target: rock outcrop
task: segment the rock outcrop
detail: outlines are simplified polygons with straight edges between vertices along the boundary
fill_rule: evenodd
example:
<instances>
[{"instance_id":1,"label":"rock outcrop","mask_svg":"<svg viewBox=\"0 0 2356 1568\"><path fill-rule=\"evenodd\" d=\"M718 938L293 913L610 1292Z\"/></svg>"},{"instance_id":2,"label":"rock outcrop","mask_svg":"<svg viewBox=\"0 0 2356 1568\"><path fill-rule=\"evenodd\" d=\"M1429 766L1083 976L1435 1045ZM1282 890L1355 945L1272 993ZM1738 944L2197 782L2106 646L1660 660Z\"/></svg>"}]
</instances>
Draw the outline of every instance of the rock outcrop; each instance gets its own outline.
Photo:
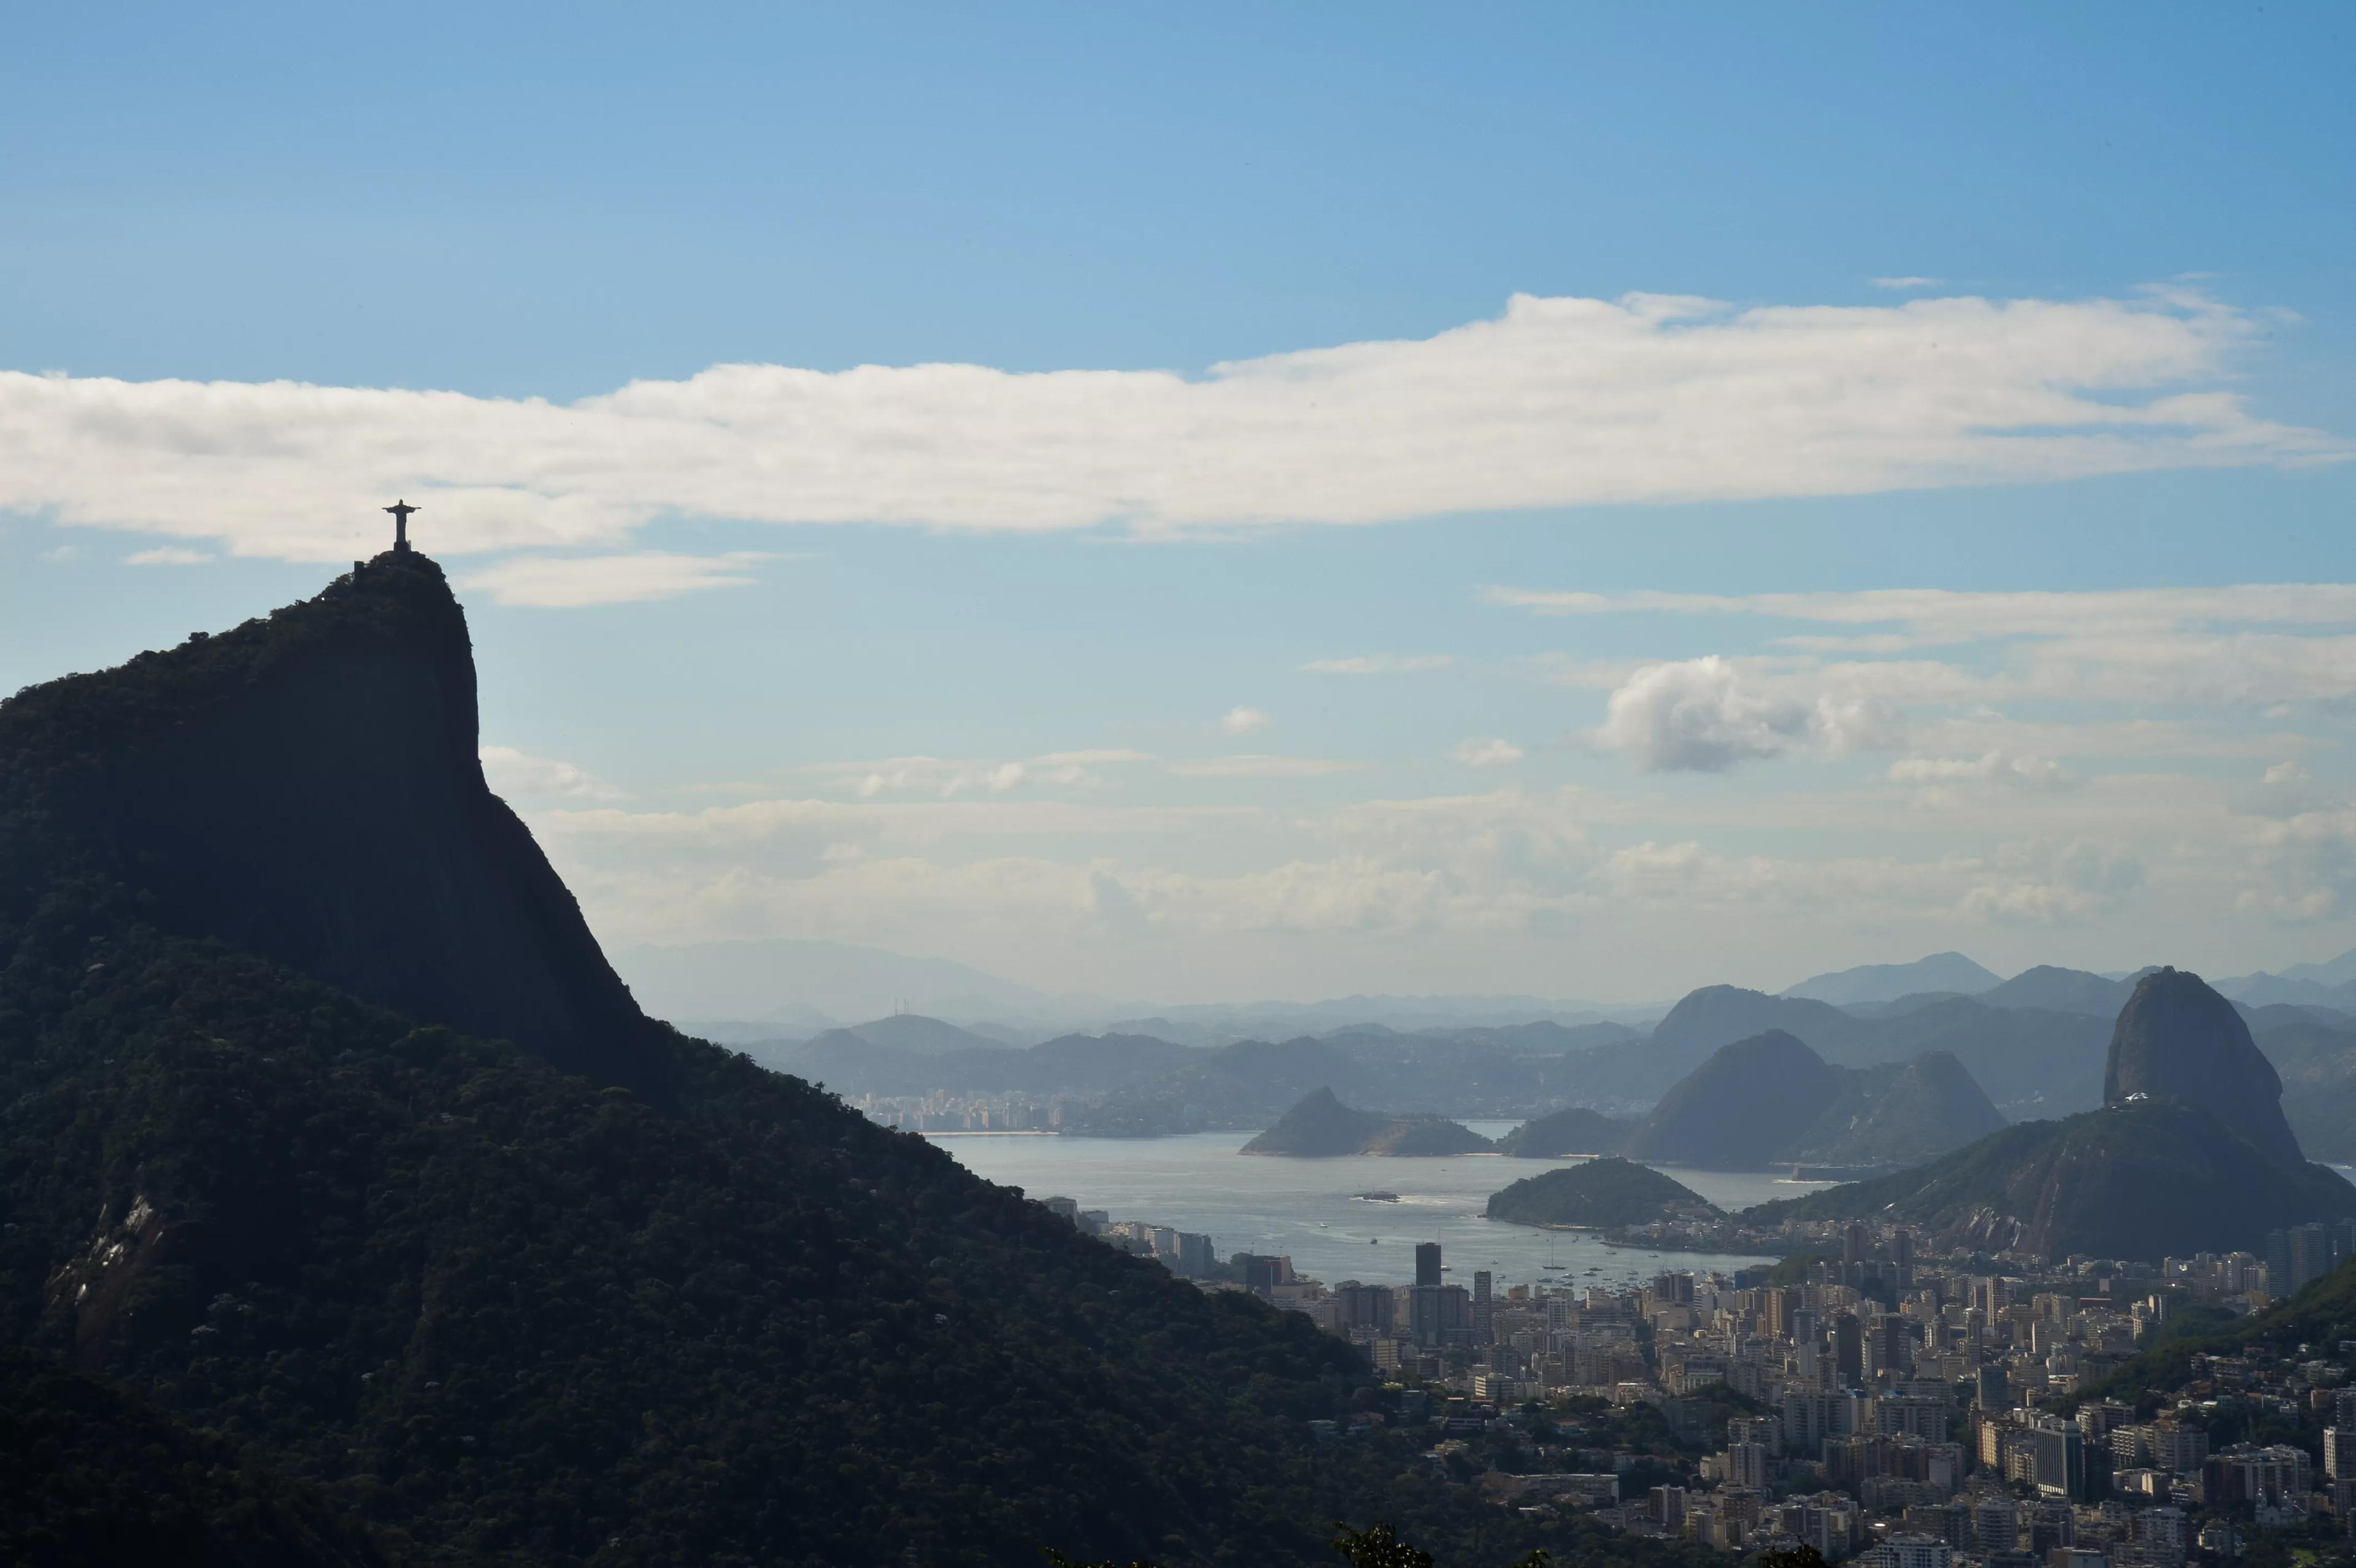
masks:
<instances>
[{"instance_id":1,"label":"rock outcrop","mask_svg":"<svg viewBox=\"0 0 2356 1568\"><path fill-rule=\"evenodd\" d=\"M2256 1047L2247 1025L2230 1002L2192 973L2164 967L2143 976L2120 1011L2114 1030L2105 1072L2104 1104L2125 1104L2138 1096L2171 1097L2201 1107L2270 1157L2297 1167L2305 1157L2282 1108L2282 1084L2276 1068Z\"/></svg>"},{"instance_id":2,"label":"rock outcrop","mask_svg":"<svg viewBox=\"0 0 2356 1568\"><path fill-rule=\"evenodd\" d=\"M437 565L422 554L385 552L309 600L102 674L70 677L23 691L7 704L0 741L8 782L42 805L96 865L155 900L166 924L273 959L419 1020L515 1041L569 1071L661 1098L667 1090L649 1023L605 960L573 900L517 816L487 788L479 762L476 675L466 618Z\"/></svg>"}]
</instances>

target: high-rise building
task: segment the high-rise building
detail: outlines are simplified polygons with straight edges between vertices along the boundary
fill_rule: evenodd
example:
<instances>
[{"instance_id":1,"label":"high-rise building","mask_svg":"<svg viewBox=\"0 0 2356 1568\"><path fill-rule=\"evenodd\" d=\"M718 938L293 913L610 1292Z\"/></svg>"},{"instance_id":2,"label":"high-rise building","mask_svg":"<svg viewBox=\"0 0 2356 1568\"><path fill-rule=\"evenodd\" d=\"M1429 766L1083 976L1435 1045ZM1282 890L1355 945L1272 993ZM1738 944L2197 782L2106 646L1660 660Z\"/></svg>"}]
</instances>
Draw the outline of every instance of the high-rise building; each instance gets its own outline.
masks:
<instances>
[{"instance_id":1,"label":"high-rise building","mask_svg":"<svg viewBox=\"0 0 2356 1568\"><path fill-rule=\"evenodd\" d=\"M2085 1500L2086 1480L2083 1435L2074 1422L2033 1413L2027 1419L2025 1437L2034 1461L2034 1480L2040 1496L2074 1501Z\"/></svg>"},{"instance_id":2,"label":"high-rise building","mask_svg":"<svg viewBox=\"0 0 2356 1568\"><path fill-rule=\"evenodd\" d=\"M1214 1272L1215 1259L1213 1238L1204 1233L1179 1232L1177 1236L1178 1272L1189 1277L1206 1278Z\"/></svg>"},{"instance_id":3,"label":"high-rise building","mask_svg":"<svg viewBox=\"0 0 2356 1568\"><path fill-rule=\"evenodd\" d=\"M1853 1314L1844 1313L1834 1321L1835 1369L1844 1387L1854 1387L1863 1379L1862 1326Z\"/></svg>"},{"instance_id":4,"label":"high-rise building","mask_svg":"<svg viewBox=\"0 0 2356 1568\"><path fill-rule=\"evenodd\" d=\"M2326 1475L2335 1480L2356 1478L2356 1430L2333 1426L2326 1428L2323 1434L2323 1456Z\"/></svg>"},{"instance_id":5,"label":"high-rise building","mask_svg":"<svg viewBox=\"0 0 2356 1568\"><path fill-rule=\"evenodd\" d=\"M2283 1294L2290 1294L2329 1273L2332 1266L2330 1229L2323 1223L2316 1222L2290 1228L2287 1232L2289 1272L2289 1283Z\"/></svg>"},{"instance_id":6,"label":"high-rise building","mask_svg":"<svg viewBox=\"0 0 2356 1568\"><path fill-rule=\"evenodd\" d=\"M1998 1412L2010 1408L2008 1374L2005 1368L1999 1365L1985 1365L1975 1370L1973 1403L1985 1411Z\"/></svg>"},{"instance_id":7,"label":"high-rise building","mask_svg":"<svg viewBox=\"0 0 2356 1568\"><path fill-rule=\"evenodd\" d=\"M1395 1296L1390 1286L1345 1280L1334 1289L1338 1317L1344 1329L1365 1328L1387 1336L1393 1332L1395 1317Z\"/></svg>"},{"instance_id":8,"label":"high-rise building","mask_svg":"<svg viewBox=\"0 0 2356 1568\"><path fill-rule=\"evenodd\" d=\"M1754 1442L1730 1442L1726 1451L1723 1479L1728 1485L1752 1488L1762 1492L1770 1488L1772 1477L1772 1457L1770 1449L1765 1444Z\"/></svg>"},{"instance_id":9,"label":"high-rise building","mask_svg":"<svg viewBox=\"0 0 2356 1568\"><path fill-rule=\"evenodd\" d=\"M2289 1282L2292 1273L2292 1262L2288 1232L2276 1229L2266 1235L2264 1249L2266 1275L2265 1288L2271 1295L2286 1296L2290 1293Z\"/></svg>"},{"instance_id":10,"label":"high-rise building","mask_svg":"<svg viewBox=\"0 0 2356 1568\"><path fill-rule=\"evenodd\" d=\"M1416 1277L1415 1283L1418 1287L1438 1287L1442 1282L1441 1247L1438 1243L1418 1243L1415 1252Z\"/></svg>"},{"instance_id":11,"label":"high-rise building","mask_svg":"<svg viewBox=\"0 0 2356 1568\"><path fill-rule=\"evenodd\" d=\"M1900 1228L1893 1234L1891 1247L1899 1288L1902 1290L1913 1288L1914 1239L1911 1230Z\"/></svg>"},{"instance_id":12,"label":"high-rise building","mask_svg":"<svg viewBox=\"0 0 2356 1568\"><path fill-rule=\"evenodd\" d=\"M1842 1233L1843 1243L1843 1265L1854 1265L1862 1262L1867 1247L1866 1229L1861 1223L1854 1221L1846 1226Z\"/></svg>"},{"instance_id":13,"label":"high-rise building","mask_svg":"<svg viewBox=\"0 0 2356 1568\"><path fill-rule=\"evenodd\" d=\"M1493 1275L1488 1270L1475 1272L1472 1301L1472 1328L1476 1343L1490 1343L1494 1337Z\"/></svg>"}]
</instances>

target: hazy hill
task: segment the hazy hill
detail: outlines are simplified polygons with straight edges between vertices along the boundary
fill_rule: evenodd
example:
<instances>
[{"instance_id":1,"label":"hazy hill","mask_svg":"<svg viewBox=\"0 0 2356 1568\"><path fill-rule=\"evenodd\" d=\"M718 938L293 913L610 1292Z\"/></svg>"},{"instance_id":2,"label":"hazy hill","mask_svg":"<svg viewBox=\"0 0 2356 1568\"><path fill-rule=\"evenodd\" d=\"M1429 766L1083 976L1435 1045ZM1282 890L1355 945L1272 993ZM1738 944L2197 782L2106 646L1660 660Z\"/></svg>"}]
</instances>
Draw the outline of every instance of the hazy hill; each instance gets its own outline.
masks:
<instances>
[{"instance_id":1,"label":"hazy hill","mask_svg":"<svg viewBox=\"0 0 2356 1568\"><path fill-rule=\"evenodd\" d=\"M2283 1109L2303 1151L2311 1158L2342 1164L2356 1162L2356 1020L2339 1026L2312 1018L2300 1018L2254 1034L2254 1042L2277 1070L2284 1086Z\"/></svg>"},{"instance_id":2,"label":"hazy hill","mask_svg":"<svg viewBox=\"0 0 2356 1568\"><path fill-rule=\"evenodd\" d=\"M2028 1008L2058 1012L2073 1012L2114 1019L2133 989L2133 979L2114 980L2097 974L2049 965L2036 965L1980 994L1976 999L1987 1006L2007 1008Z\"/></svg>"},{"instance_id":3,"label":"hazy hill","mask_svg":"<svg viewBox=\"0 0 2356 1568\"><path fill-rule=\"evenodd\" d=\"M1570 1107L1532 1119L1496 1139L1497 1153L1522 1157L1547 1158L1573 1155L1605 1155L1617 1153L1635 1124L1631 1120L1609 1117L1584 1107Z\"/></svg>"},{"instance_id":4,"label":"hazy hill","mask_svg":"<svg viewBox=\"0 0 2356 1568\"><path fill-rule=\"evenodd\" d=\"M1320 1087L1289 1110L1276 1124L1244 1146L1240 1154L1321 1158L1357 1155L1412 1157L1444 1157L1489 1149L1489 1140L1453 1122L1432 1115L1402 1115L1355 1110L1342 1104L1329 1088Z\"/></svg>"},{"instance_id":5,"label":"hazy hill","mask_svg":"<svg viewBox=\"0 0 2356 1568\"><path fill-rule=\"evenodd\" d=\"M1701 987L1683 997L1655 1027L1651 1041L1656 1052L1697 1064L1721 1047L1770 1031L1779 1031L1801 1039L1830 1060L1847 1054L1850 1048L1875 1037L1874 1026L1825 1002L1805 998L1772 996L1728 985Z\"/></svg>"},{"instance_id":6,"label":"hazy hill","mask_svg":"<svg viewBox=\"0 0 2356 1568\"><path fill-rule=\"evenodd\" d=\"M2200 1107L2161 1097L2089 1112L2062 1120L2019 1124L1931 1163L1881 1178L1744 1211L1753 1222L1875 1217L1922 1226L1936 1247L2025 1251L2054 1259L2072 1253L2156 1262L2164 1255L2258 1247L2271 1228L2356 1214L2356 1188L2325 1167L2278 1163Z\"/></svg>"},{"instance_id":7,"label":"hazy hill","mask_svg":"<svg viewBox=\"0 0 2356 1568\"><path fill-rule=\"evenodd\" d=\"M812 1038L811 1045L829 1040L830 1036L849 1036L876 1047L921 1057L940 1057L961 1051L1002 1049L1002 1041L919 1014L897 1014L834 1030Z\"/></svg>"},{"instance_id":8,"label":"hazy hill","mask_svg":"<svg viewBox=\"0 0 2356 1568\"><path fill-rule=\"evenodd\" d=\"M1499 1026L1424 1029L1417 1032L1430 1040L1501 1047L1516 1053L1565 1054L1645 1040L1645 1032L1616 1020L1571 1025L1541 1019L1531 1023Z\"/></svg>"},{"instance_id":9,"label":"hazy hill","mask_svg":"<svg viewBox=\"0 0 2356 1568\"><path fill-rule=\"evenodd\" d=\"M1998 976L1959 953L1944 952L1907 964L1862 965L1813 976L1784 989L1783 997L1818 1000L1844 1008L1890 1001L1921 992L1967 995L1987 990L1999 983Z\"/></svg>"},{"instance_id":10,"label":"hazy hill","mask_svg":"<svg viewBox=\"0 0 2356 1568\"><path fill-rule=\"evenodd\" d=\"M1876 1021L1869 1041L1827 1059L1854 1064L1911 1060L1928 1052L1952 1054L2011 1120L2065 1115L2099 1105L2110 1022L2106 1017L2028 1008L1994 1008L1984 997L1941 998L1901 1016Z\"/></svg>"},{"instance_id":11,"label":"hazy hill","mask_svg":"<svg viewBox=\"0 0 2356 1568\"><path fill-rule=\"evenodd\" d=\"M1516 1181L1489 1197L1483 1211L1491 1219L1529 1225L1601 1228L1633 1226L1672 1218L1717 1213L1704 1199L1667 1176L1625 1159L1604 1157Z\"/></svg>"},{"instance_id":12,"label":"hazy hill","mask_svg":"<svg viewBox=\"0 0 2356 1568\"><path fill-rule=\"evenodd\" d=\"M991 1045L933 1057L877 1044L852 1031L836 1030L802 1044L756 1049L751 1053L765 1065L801 1076L845 1095L920 1095L938 1092L980 1094L1019 1093L1036 1095L1106 1093L1172 1072L1199 1054L1190 1048L1139 1036L1065 1036L1023 1049Z\"/></svg>"},{"instance_id":13,"label":"hazy hill","mask_svg":"<svg viewBox=\"0 0 2356 1568\"><path fill-rule=\"evenodd\" d=\"M1309 1443L1301 1418L1334 1413L1363 1368L1349 1349L1247 1298L1206 1295L969 1175L925 1140L882 1130L822 1093L644 1019L619 987L528 833L482 788L465 623L430 560L386 555L312 602L117 670L37 686L0 706L0 1337L139 1386L173 1419L233 1435L242 1461L294 1474L436 1562L1034 1563L1042 1541L1087 1555L1205 1562L1238 1540L1269 1562L1324 1561L1325 1520L1360 1515L1388 1477Z\"/></svg>"},{"instance_id":14,"label":"hazy hill","mask_svg":"<svg viewBox=\"0 0 2356 1568\"><path fill-rule=\"evenodd\" d=\"M1857 1069L1831 1066L1800 1040L1781 1031L1771 1031L1722 1048L1668 1092L1621 1147L1628 1157L1706 1168L1752 1169L1790 1162L1842 1165L1914 1164L1969 1142L2004 1125L2004 1119L1963 1066L1950 1053L1932 1052L1907 1063Z\"/></svg>"},{"instance_id":15,"label":"hazy hill","mask_svg":"<svg viewBox=\"0 0 2356 1568\"><path fill-rule=\"evenodd\" d=\"M1627 1137L1622 1151L1632 1159L1710 1168L1756 1168L1767 1166L1801 1129L1810 1127L1840 1093L1840 1077L1801 1040L1781 1030L1771 1030L1719 1048L1702 1066L1675 1086Z\"/></svg>"},{"instance_id":16,"label":"hazy hill","mask_svg":"<svg viewBox=\"0 0 2356 1568\"><path fill-rule=\"evenodd\" d=\"M1482 1039L1436 1038L1361 1028L1343 1034L1272 1042L1250 1041L1194 1051L1182 1065L1160 1077L1117 1090L1067 1121L1069 1131L1114 1136L1149 1136L1206 1130L1266 1128L1310 1090L1325 1085L1355 1104L1422 1105L1453 1117L1523 1117L1536 1108L1601 1098L1610 1104L1611 1059L1623 1051L1650 1049L1644 1041L1575 1051L1531 1051Z\"/></svg>"},{"instance_id":17,"label":"hazy hill","mask_svg":"<svg viewBox=\"0 0 2356 1568\"><path fill-rule=\"evenodd\" d=\"M1899 1066L1847 1071L1847 1084L1841 1097L1777 1157L1826 1166L1915 1165L2006 1126L2006 1119L1960 1061L1952 1053L1933 1051Z\"/></svg>"}]
</instances>

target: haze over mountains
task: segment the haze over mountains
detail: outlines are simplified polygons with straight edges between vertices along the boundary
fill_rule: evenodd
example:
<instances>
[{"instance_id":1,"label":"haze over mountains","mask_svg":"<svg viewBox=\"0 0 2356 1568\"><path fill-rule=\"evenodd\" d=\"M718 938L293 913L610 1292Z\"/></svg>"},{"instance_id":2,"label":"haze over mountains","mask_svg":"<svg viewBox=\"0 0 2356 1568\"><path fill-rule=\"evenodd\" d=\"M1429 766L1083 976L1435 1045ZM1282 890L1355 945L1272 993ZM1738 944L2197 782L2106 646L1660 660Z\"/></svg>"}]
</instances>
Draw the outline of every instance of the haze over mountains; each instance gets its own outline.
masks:
<instances>
[{"instance_id":1,"label":"haze over mountains","mask_svg":"<svg viewBox=\"0 0 2356 1568\"><path fill-rule=\"evenodd\" d=\"M1398 1027L1360 1019L1317 1031L1191 1044L1141 1025L1098 1034L1068 1032L1033 1045L1005 1045L990 1024L961 1028L901 1016L809 1037L755 1040L745 1047L765 1063L809 1076L851 1097L1019 1094L1071 1099L1066 1130L1118 1136L1267 1128L1312 1089L1330 1088L1350 1104L1414 1108L1453 1118L1522 1120L1576 1105L1633 1122L1724 1047L1773 1031L1792 1037L1831 1070L1893 1075L1906 1064L1934 1056L1951 1089L1959 1073L2008 1121L2065 1116L2103 1104L2105 1054L2114 1022L2147 970L2116 976L2040 965L1974 992L1895 990L1927 978L1977 984L1989 975L1959 955L1935 955L1913 965L1878 965L1813 977L1778 996L1729 986L1707 986L1680 999L1648 1025L1618 1020ZM2356 1013L2314 1004L2233 1003L2260 1054L2301 1091L2286 1100L2286 1114L2310 1148L2325 1158L2356 1158ZM1884 1139L1882 1153L1825 1135L1782 1147L1782 1157L1815 1163L1879 1163L1906 1150L1905 1138ZM2320 986L2337 969L2314 965L2300 984ZM1839 1006L1804 991L1859 998Z\"/></svg>"}]
</instances>

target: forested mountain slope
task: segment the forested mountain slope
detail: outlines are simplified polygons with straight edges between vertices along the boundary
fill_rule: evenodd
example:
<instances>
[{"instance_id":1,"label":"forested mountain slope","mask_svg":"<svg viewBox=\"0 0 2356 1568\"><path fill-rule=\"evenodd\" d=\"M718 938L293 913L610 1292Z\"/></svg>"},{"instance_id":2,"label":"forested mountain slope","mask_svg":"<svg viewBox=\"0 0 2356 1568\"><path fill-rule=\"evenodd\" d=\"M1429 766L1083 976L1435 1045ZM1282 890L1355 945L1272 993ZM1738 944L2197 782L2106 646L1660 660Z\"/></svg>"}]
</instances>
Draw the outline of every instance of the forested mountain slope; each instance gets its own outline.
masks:
<instances>
[{"instance_id":1,"label":"forested mountain slope","mask_svg":"<svg viewBox=\"0 0 2356 1568\"><path fill-rule=\"evenodd\" d=\"M420 1563L1035 1563L1037 1547L1173 1562L1321 1562L1328 1520L1390 1510L1398 1463L1314 1449L1302 1420L1333 1413L1363 1376L1349 1349L1248 1298L1210 1296L1085 1237L1015 1192L978 1181L924 1140L880 1129L823 1093L647 1020L628 1003L523 827L479 786L463 621L430 561L384 557L316 600L219 638L21 694L0 711L0 1339L150 1392L158 1406L368 1522L391 1555ZM297 810L273 770L358 801L283 822L227 797L241 787ZM1461 1541L1471 1505L1408 1489L1428 1535ZM391 755L360 730L397 719L426 760ZM309 741L349 769L387 768L390 784L298 756ZM181 769L217 818L171 801ZM1513 1520L1483 1547L1511 1556Z\"/></svg>"}]
</instances>

